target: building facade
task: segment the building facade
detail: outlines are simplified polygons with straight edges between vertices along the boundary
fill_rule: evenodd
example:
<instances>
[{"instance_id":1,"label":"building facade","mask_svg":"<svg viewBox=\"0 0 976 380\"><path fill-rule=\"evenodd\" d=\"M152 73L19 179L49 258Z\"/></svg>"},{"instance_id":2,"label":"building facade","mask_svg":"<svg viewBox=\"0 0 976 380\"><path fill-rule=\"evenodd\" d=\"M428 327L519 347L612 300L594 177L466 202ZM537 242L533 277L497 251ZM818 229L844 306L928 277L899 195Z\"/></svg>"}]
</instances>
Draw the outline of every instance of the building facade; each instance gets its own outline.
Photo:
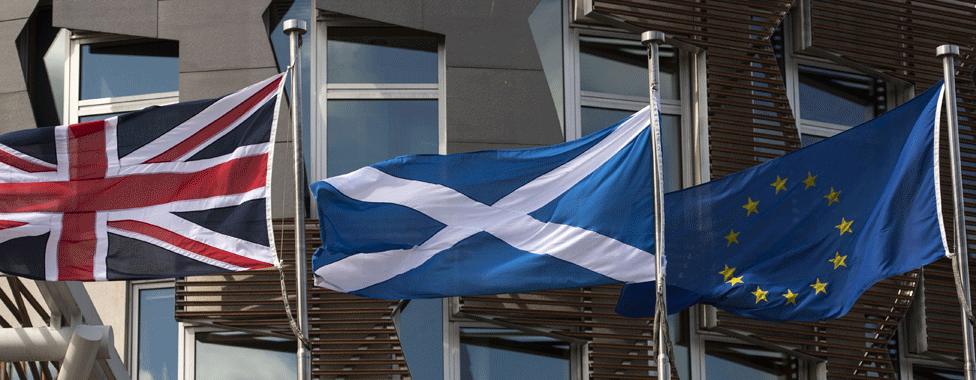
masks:
<instances>
[{"instance_id":1,"label":"building facade","mask_svg":"<svg viewBox=\"0 0 976 380\"><path fill-rule=\"evenodd\" d=\"M867 121L932 86L943 74L934 47L947 43L959 44L963 53L957 71L966 197L975 200L976 110L976 9L972 3L954 0L5 0L0 3L0 108L2 132L97 119L150 106L220 96L277 73L288 65L287 38L280 32L283 18L301 18L310 21L303 48L303 125L308 178L326 178L396 155L532 147L572 140L614 123L647 104L646 54L638 39L641 30L664 30L670 38L660 57L666 186L671 191L717 178L782 155ZM642 379L655 374L649 321L617 317L613 312L618 286L519 294L394 302L364 299L313 288L308 298L314 377L326 379ZM45 284L7 277L0 281L2 327L68 324L66 315L114 327L117 356L99 369L98 377L116 377L121 362L132 379L240 379L293 377L295 345L283 303L277 270L173 280L83 284ZM675 376L682 379L961 379L960 315L947 260L881 282L865 293L847 317L820 323L768 323L738 318L704 305L671 316ZM290 152L293 144L287 128L278 129L272 212L283 218L291 209ZM4 363L0 378L51 378L58 363ZM293 233L283 219L276 230L287 279L293 278ZM309 248L318 245L316 223L309 219Z\"/></svg>"}]
</instances>

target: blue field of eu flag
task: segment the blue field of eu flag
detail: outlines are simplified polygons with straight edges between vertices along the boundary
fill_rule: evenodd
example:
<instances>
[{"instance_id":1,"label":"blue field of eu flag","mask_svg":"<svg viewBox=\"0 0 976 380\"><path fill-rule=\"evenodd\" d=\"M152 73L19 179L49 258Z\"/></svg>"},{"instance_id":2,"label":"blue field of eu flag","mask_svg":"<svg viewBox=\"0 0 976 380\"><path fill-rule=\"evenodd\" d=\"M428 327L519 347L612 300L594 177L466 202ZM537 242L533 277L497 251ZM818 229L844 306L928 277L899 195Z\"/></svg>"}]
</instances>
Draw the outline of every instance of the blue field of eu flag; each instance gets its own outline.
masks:
<instances>
[{"instance_id":1,"label":"blue field of eu flag","mask_svg":"<svg viewBox=\"0 0 976 380\"><path fill-rule=\"evenodd\" d=\"M939 211L936 162L933 140L942 85L938 85L907 103L871 121L790 154L718 180L666 195L666 269L668 289L668 311L674 313L696 303L710 304L737 315L760 319L809 321L835 318L845 315L863 292L881 279L910 271L944 257L947 251ZM653 312L654 288L652 283L626 285L616 311L627 316L648 316Z\"/></svg>"}]
</instances>

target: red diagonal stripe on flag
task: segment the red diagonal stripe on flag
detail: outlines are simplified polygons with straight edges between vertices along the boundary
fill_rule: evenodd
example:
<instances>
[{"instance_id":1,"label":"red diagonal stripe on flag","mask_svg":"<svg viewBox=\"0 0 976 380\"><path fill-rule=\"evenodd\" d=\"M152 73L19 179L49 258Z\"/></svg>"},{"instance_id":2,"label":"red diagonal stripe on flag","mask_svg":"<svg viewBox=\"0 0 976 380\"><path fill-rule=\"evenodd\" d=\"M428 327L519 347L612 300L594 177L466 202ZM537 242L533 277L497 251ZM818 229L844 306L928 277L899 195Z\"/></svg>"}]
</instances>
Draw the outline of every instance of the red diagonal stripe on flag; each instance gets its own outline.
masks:
<instances>
[{"instance_id":1,"label":"red diagonal stripe on flag","mask_svg":"<svg viewBox=\"0 0 976 380\"><path fill-rule=\"evenodd\" d=\"M222 131L254 107L262 100L276 90L282 78L279 77L222 116L215 120L205 127L183 141L157 156L146 161L146 163L155 163L176 161L179 158L191 151Z\"/></svg>"},{"instance_id":2,"label":"red diagonal stripe on flag","mask_svg":"<svg viewBox=\"0 0 976 380\"><path fill-rule=\"evenodd\" d=\"M26 225L29 223L17 221L1 220L0 221L0 230L3 230L22 226Z\"/></svg>"},{"instance_id":3,"label":"red diagonal stripe on flag","mask_svg":"<svg viewBox=\"0 0 976 380\"><path fill-rule=\"evenodd\" d=\"M31 162L18 157L1 149L0 150L0 162L23 171L31 173L46 172L56 171L54 168L48 167Z\"/></svg>"},{"instance_id":4,"label":"red diagonal stripe on flag","mask_svg":"<svg viewBox=\"0 0 976 380\"><path fill-rule=\"evenodd\" d=\"M271 267L271 264L255 260L226 251L186 237L155 225L133 220L108 221L108 227L137 233L172 245L184 250L218 261L249 269L258 269Z\"/></svg>"}]
</instances>

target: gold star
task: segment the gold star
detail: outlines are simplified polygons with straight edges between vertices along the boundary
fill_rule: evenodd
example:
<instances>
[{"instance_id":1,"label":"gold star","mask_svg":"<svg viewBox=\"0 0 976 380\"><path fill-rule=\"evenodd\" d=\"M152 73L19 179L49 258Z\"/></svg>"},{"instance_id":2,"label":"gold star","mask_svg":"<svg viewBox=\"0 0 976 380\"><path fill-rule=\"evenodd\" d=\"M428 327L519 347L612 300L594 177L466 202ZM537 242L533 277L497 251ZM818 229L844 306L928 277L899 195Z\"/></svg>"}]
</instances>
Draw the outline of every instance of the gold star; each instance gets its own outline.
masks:
<instances>
[{"instance_id":1,"label":"gold star","mask_svg":"<svg viewBox=\"0 0 976 380\"><path fill-rule=\"evenodd\" d=\"M819 278L817 278L815 283L810 285L815 291L815 294L819 294L822 293L826 294L827 292L826 288L828 284L829 283L823 282L821 282Z\"/></svg>"},{"instance_id":2,"label":"gold star","mask_svg":"<svg viewBox=\"0 0 976 380\"><path fill-rule=\"evenodd\" d=\"M788 178L782 178L779 176L777 176L775 181L769 185L775 188L775 194L777 194L781 191L786 189L786 183L788 180Z\"/></svg>"},{"instance_id":3,"label":"gold star","mask_svg":"<svg viewBox=\"0 0 976 380\"><path fill-rule=\"evenodd\" d=\"M758 209L759 201L755 201L750 198L752 197L747 197L747 203L741 206L743 208L747 211L747 216L748 216L754 213L758 213Z\"/></svg>"},{"instance_id":4,"label":"gold star","mask_svg":"<svg viewBox=\"0 0 976 380\"><path fill-rule=\"evenodd\" d=\"M719 273L724 277L723 281L727 281L733 276L736 269L737 268L726 266L728 265L724 265L724 269L720 272Z\"/></svg>"},{"instance_id":5,"label":"gold star","mask_svg":"<svg viewBox=\"0 0 976 380\"><path fill-rule=\"evenodd\" d=\"M757 304L761 301L768 302L767 297L768 291L762 290L758 285L756 289L756 290L750 293L755 296L755 303Z\"/></svg>"},{"instance_id":6,"label":"gold star","mask_svg":"<svg viewBox=\"0 0 976 380\"><path fill-rule=\"evenodd\" d=\"M788 288L787 293L783 293L782 296L786 299L786 303L796 305L796 299L798 295L797 293L792 292L792 290Z\"/></svg>"},{"instance_id":7,"label":"gold star","mask_svg":"<svg viewBox=\"0 0 976 380\"><path fill-rule=\"evenodd\" d=\"M808 172L806 179L803 181L804 185L805 185L804 190L808 189L811 187L815 187L816 183L816 178L818 177L811 174L813 173Z\"/></svg>"},{"instance_id":8,"label":"gold star","mask_svg":"<svg viewBox=\"0 0 976 380\"><path fill-rule=\"evenodd\" d=\"M729 230L731 231L726 235L724 237L727 242L727 247L732 245L733 243L735 244L739 244L738 237L740 233L733 230Z\"/></svg>"},{"instance_id":9,"label":"gold star","mask_svg":"<svg viewBox=\"0 0 976 380\"><path fill-rule=\"evenodd\" d=\"M847 268L846 261L847 255L843 255L843 256L839 254L839 251L837 251L834 258L827 261L833 263L834 267L833 269L835 270L842 266Z\"/></svg>"},{"instance_id":10,"label":"gold star","mask_svg":"<svg viewBox=\"0 0 976 380\"><path fill-rule=\"evenodd\" d=\"M845 233L853 233L852 228L853 220L849 221L842 217L842 221L840 223L834 227L839 230L840 235L843 235Z\"/></svg>"},{"instance_id":11,"label":"gold star","mask_svg":"<svg viewBox=\"0 0 976 380\"><path fill-rule=\"evenodd\" d=\"M742 284L743 282L743 276L738 276L736 277L732 277L725 283L728 283L733 287L738 284Z\"/></svg>"},{"instance_id":12,"label":"gold star","mask_svg":"<svg viewBox=\"0 0 976 380\"><path fill-rule=\"evenodd\" d=\"M832 186L829 193L824 196L828 203L828 207L835 203L839 202L839 197L841 193L840 191L836 191Z\"/></svg>"}]
</instances>

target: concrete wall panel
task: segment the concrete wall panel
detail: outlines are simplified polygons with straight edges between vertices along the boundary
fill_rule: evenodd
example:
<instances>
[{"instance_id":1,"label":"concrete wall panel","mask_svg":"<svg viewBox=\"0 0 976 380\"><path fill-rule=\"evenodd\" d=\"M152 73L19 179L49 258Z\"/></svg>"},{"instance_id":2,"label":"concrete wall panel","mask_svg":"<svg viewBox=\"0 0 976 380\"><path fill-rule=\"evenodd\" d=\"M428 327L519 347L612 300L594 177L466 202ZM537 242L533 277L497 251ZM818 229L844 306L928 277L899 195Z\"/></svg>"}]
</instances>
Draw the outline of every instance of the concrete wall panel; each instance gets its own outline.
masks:
<instances>
[{"instance_id":1,"label":"concrete wall panel","mask_svg":"<svg viewBox=\"0 0 976 380\"><path fill-rule=\"evenodd\" d=\"M181 72L190 72L236 69L271 68L276 66L267 31L262 20L263 14L271 0L210 0L205 2L185 0L159 1L159 38L178 40L180 44L180 56Z\"/></svg>"},{"instance_id":2,"label":"concrete wall panel","mask_svg":"<svg viewBox=\"0 0 976 380\"><path fill-rule=\"evenodd\" d=\"M157 37L157 0L53 0L53 25L77 30L94 31L135 36L150 37Z\"/></svg>"},{"instance_id":3,"label":"concrete wall panel","mask_svg":"<svg viewBox=\"0 0 976 380\"><path fill-rule=\"evenodd\" d=\"M503 69L448 67L447 106L448 136L449 150L454 142L529 145L539 145L552 144L564 141L563 131L556 122L557 118L544 75L539 71Z\"/></svg>"}]
</instances>

